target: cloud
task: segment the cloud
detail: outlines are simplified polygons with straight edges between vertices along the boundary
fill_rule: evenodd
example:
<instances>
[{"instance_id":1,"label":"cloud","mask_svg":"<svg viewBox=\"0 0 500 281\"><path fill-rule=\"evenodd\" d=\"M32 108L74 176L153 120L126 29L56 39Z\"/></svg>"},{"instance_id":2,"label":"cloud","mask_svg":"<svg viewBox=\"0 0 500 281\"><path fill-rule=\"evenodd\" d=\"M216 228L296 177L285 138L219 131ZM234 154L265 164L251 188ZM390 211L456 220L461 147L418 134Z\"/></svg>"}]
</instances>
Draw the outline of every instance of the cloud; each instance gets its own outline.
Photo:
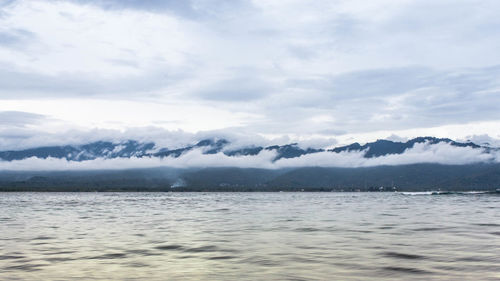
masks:
<instances>
[{"instance_id":1,"label":"cloud","mask_svg":"<svg viewBox=\"0 0 500 281\"><path fill-rule=\"evenodd\" d=\"M204 87L194 94L204 99L216 101L240 101L244 102L262 98L270 95L274 87L269 83L262 79L253 77L238 77L216 82L215 84Z\"/></svg>"},{"instance_id":2,"label":"cloud","mask_svg":"<svg viewBox=\"0 0 500 281\"><path fill-rule=\"evenodd\" d=\"M200 134L196 134L183 131L171 131L156 127L146 127L130 128L124 131L119 130L107 129L78 130L78 128L64 127L57 132L49 132L32 127L24 128L31 124L37 124L44 119L38 120L36 115L24 117L24 113L14 114L11 119L18 118L18 125L13 127L12 125L4 128L0 125L0 146L2 151L9 150L18 150L38 147L68 145L81 145L99 141L103 141L120 142L130 140L136 140L144 143L151 142L155 142L157 146L172 149L185 146L194 143L200 139ZM23 116L21 119L17 115ZM62 134L65 138L60 138Z\"/></svg>"},{"instance_id":3,"label":"cloud","mask_svg":"<svg viewBox=\"0 0 500 281\"><path fill-rule=\"evenodd\" d=\"M173 149L184 147L194 144L204 139L224 139L230 142L227 146L228 150L255 145L256 146L268 146L283 143L298 141L298 139L282 138L269 138L256 134L251 134L243 130L236 128L232 128L220 130L201 131L196 133L179 130L169 130L159 127L152 126L146 127L131 127L125 130L109 129L100 129L82 130L81 128L67 127L65 126L48 131L37 128L41 122L47 122L51 120L49 117L41 115L22 112L0 112L0 151L11 150L18 150L39 147L50 146L81 145L99 141L123 142L129 140L135 140L143 143L154 142L157 147ZM316 143L320 142L324 144L324 139L313 139L305 141L309 143ZM331 139L332 143L336 142Z\"/></svg>"},{"instance_id":4,"label":"cloud","mask_svg":"<svg viewBox=\"0 0 500 281\"><path fill-rule=\"evenodd\" d=\"M341 131L365 131L375 128L383 128L397 130L407 127L427 127L476 120L497 120L498 116L493 105L500 102L500 66L489 66L484 68L464 69L449 71L441 71L419 67L414 67L387 69L375 69L305 80L288 81L289 87L311 95L305 95L314 101L306 102L301 99L294 101L298 106L309 107L311 112L325 111L337 121L327 125ZM289 106L284 109L297 112L295 107ZM328 132L328 129L318 128L318 132ZM280 116L293 114L280 112Z\"/></svg>"},{"instance_id":5,"label":"cloud","mask_svg":"<svg viewBox=\"0 0 500 281\"><path fill-rule=\"evenodd\" d=\"M255 167L268 168L272 168L271 160L276 156L274 152L270 151L261 152L258 156L251 156L229 157L222 153L205 155L201 149L197 149L188 152L177 158L167 157L162 159L152 157L134 158L98 159L78 162L74 161L68 161L64 159L46 158L48 159L31 158L8 162L0 161L0 170L18 170L22 171L27 170L85 170L108 169L112 170L121 169L162 167L183 168L210 167L234 167L251 168Z\"/></svg>"},{"instance_id":6,"label":"cloud","mask_svg":"<svg viewBox=\"0 0 500 281\"><path fill-rule=\"evenodd\" d=\"M0 65L0 99L34 98L35 97L46 99L47 98L71 98L82 97L91 98L97 96L101 98L118 96L122 98L126 96L139 97L146 97L177 82L182 81L187 74L179 70L170 73L168 69L159 69L144 73L140 75L129 75L120 78L100 77L91 74L83 73L64 73L57 75L42 74L34 72L19 71L10 65Z\"/></svg>"},{"instance_id":7,"label":"cloud","mask_svg":"<svg viewBox=\"0 0 500 281\"><path fill-rule=\"evenodd\" d=\"M498 138L500 135L497 135L497 138L494 138L486 134L482 134L480 135L469 135L462 139L461 139L457 141L464 142L472 142L481 145L493 147L500 147L500 141Z\"/></svg>"},{"instance_id":8,"label":"cloud","mask_svg":"<svg viewBox=\"0 0 500 281\"><path fill-rule=\"evenodd\" d=\"M193 1L189 0L182 1L168 0L142 0L140 1L132 0L71 0L69 1L83 5L95 5L104 9L111 10L131 9L136 10L141 10L153 12L161 12L169 11L182 16L192 17L198 14L193 6Z\"/></svg>"},{"instance_id":9,"label":"cloud","mask_svg":"<svg viewBox=\"0 0 500 281\"><path fill-rule=\"evenodd\" d=\"M281 167L302 167L306 166L331 167L366 167L386 165L403 165L421 163L434 163L452 165L457 165L487 162L500 162L500 155L497 153L488 154L484 149L476 149L468 147L460 147L452 146L446 143L440 143L431 145L427 143L416 143L413 148L407 149L403 154L393 154L371 158L363 158L364 152L346 152L333 154L326 152L304 155L300 157L288 159L281 159L276 162L276 166Z\"/></svg>"},{"instance_id":10,"label":"cloud","mask_svg":"<svg viewBox=\"0 0 500 281\"><path fill-rule=\"evenodd\" d=\"M0 27L0 101L15 100L15 105L0 102L0 111L23 111L56 117L68 127L126 129L137 124L129 120L118 122L116 112L123 111L123 102L136 103L134 114L144 127L161 124L170 129L197 131L217 128L232 129L237 127L252 135L337 136L387 131L384 136L403 130L500 120L497 106L500 102L500 37L499 2L487 0L478 5L472 1L389 1L313 1L228 1L206 0L168 1L96 0L40 1L2 1ZM90 118L85 121L70 110L60 114L61 104L71 105L76 101L103 122ZM25 99L40 103L49 100L58 105L34 111ZM37 131L52 130L50 122L43 122L29 128ZM169 103L174 105L160 112L156 105ZM107 107L95 107L95 100L106 100ZM479 133L495 134L494 128ZM19 130L8 135L25 135Z\"/></svg>"},{"instance_id":11,"label":"cloud","mask_svg":"<svg viewBox=\"0 0 500 281\"><path fill-rule=\"evenodd\" d=\"M14 29L10 30L6 30L2 31L0 29L0 46L9 47L16 47L21 48L31 40L35 39L35 35L31 32L27 30L21 29Z\"/></svg>"},{"instance_id":12,"label":"cloud","mask_svg":"<svg viewBox=\"0 0 500 281\"><path fill-rule=\"evenodd\" d=\"M409 140L410 139L406 137L402 137L395 134L391 134L391 135L384 139L389 140L395 142L405 142Z\"/></svg>"},{"instance_id":13,"label":"cloud","mask_svg":"<svg viewBox=\"0 0 500 281\"><path fill-rule=\"evenodd\" d=\"M106 10L135 10L156 13L169 13L176 16L186 18L192 20L198 20L205 19L208 17L215 17L219 13L223 14L229 10L237 9L241 6L250 7L250 2L242 0L225 1L221 0L184 0L182 1L172 0L99 0L65 0L82 5L94 5Z\"/></svg>"},{"instance_id":14,"label":"cloud","mask_svg":"<svg viewBox=\"0 0 500 281\"><path fill-rule=\"evenodd\" d=\"M45 120L47 117L43 115L26 112L12 111L0 111L0 128L5 126L14 127L24 127L27 125L37 124Z\"/></svg>"}]
</instances>

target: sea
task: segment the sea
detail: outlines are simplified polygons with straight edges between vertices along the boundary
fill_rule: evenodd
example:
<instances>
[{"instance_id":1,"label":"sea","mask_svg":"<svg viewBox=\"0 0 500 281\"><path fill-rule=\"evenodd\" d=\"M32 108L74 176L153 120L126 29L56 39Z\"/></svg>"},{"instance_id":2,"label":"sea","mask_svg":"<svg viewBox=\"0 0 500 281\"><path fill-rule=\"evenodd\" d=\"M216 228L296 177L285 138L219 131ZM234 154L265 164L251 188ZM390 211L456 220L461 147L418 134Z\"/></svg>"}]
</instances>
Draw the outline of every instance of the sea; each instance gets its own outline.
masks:
<instances>
[{"instance_id":1,"label":"sea","mask_svg":"<svg viewBox=\"0 0 500 281\"><path fill-rule=\"evenodd\" d=\"M294 192L256 193L0 193L0 280L500 280L500 196L496 194L470 193L443 194L386 192L375 193L320 193Z\"/></svg>"}]
</instances>

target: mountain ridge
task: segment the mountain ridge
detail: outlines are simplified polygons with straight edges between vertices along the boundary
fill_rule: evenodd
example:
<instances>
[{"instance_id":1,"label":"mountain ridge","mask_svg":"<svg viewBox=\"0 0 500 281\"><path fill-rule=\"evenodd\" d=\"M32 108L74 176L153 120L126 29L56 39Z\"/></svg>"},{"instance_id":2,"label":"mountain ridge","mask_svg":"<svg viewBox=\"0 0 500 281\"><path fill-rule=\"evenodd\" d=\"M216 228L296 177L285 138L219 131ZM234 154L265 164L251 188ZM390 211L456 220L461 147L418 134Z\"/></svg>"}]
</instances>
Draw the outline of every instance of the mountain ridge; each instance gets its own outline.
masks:
<instances>
[{"instance_id":1,"label":"mountain ridge","mask_svg":"<svg viewBox=\"0 0 500 281\"><path fill-rule=\"evenodd\" d=\"M400 142L381 139L361 145L356 142L348 145L340 146L331 149L315 148L301 148L298 143L279 145L262 146L252 145L229 149L230 140L212 138L200 140L196 143L182 147L171 149L164 147L157 147L154 142L141 142L134 140L129 140L120 142L100 141L79 145L44 146L20 150L10 150L0 151L0 160L6 161L21 160L33 157L45 159L50 157L72 161L79 161L92 160L100 158L109 159L138 157L157 157L161 158L168 157L178 158L184 154L195 149L202 149L204 155L222 153L229 157L248 156L254 156L264 151L273 151L277 153L273 161L282 159L294 158L309 154L324 152L338 153L347 152L364 152L365 159L393 154L402 154L408 149L413 148L415 144L422 143L434 144L445 143L457 147L469 147L475 149L483 149L488 152L492 150L498 150L498 148L476 144L472 142L459 142L446 138L424 137L417 137L404 142Z\"/></svg>"}]
</instances>

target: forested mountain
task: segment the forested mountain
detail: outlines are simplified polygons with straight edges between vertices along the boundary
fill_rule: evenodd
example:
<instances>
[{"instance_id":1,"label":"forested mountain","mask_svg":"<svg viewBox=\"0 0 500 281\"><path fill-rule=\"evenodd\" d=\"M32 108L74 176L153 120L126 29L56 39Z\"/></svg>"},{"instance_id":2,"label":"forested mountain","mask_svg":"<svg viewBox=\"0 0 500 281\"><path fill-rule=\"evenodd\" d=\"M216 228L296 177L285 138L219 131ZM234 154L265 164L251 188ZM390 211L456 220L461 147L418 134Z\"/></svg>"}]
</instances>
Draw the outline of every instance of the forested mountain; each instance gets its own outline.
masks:
<instances>
[{"instance_id":1,"label":"forested mountain","mask_svg":"<svg viewBox=\"0 0 500 281\"><path fill-rule=\"evenodd\" d=\"M293 158L308 154L320 152L329 152L338 153L342 152L365 151L364 157L369 158L393 154L401 154L406 150L413 147L418 143L426 143L431 144L446 143L452 146L460 147L483 148L488 150L493 148L476 144L471 142L458 142L448 139L429 137L418 137L405 142L398 142L387 140L379 140L362 145L355 143L349 145L336 147L331 149L313 148L302 148L299 144L295 143L282 145L274 145L265 147L256 145L237 148L228 148L230 142L225 139L204 139L194 144L171 149L164 147L158 147L154 142L147 142L143 143L133 140L118 142L100 141L82 145L47 146L20 150L12 150L0 151L0 159L5 161L20 160L33 157L45 159L49 157L54 158L64 159L72 161L80 161L91 160L100 158L109 159L117 158L146 157L160 157L158 158L171 157L176 158L181 156L186 153L195 149L201 149L204 154L213 154L221 152L228 156L247 156L257 155L263 151L272 151L276 152L275 161L284 158Z\"/></svg>"}]
</instances>

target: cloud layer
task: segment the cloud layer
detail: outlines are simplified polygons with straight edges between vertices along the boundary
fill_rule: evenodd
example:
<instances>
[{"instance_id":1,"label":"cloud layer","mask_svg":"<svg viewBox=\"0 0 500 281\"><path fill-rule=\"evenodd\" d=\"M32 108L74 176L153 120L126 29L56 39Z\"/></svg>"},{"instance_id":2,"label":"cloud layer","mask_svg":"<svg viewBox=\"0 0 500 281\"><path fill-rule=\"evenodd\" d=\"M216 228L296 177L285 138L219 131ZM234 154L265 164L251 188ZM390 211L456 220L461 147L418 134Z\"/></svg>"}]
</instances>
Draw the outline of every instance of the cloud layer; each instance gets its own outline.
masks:
<instances>
[{"instance_id":1,"label":"cloud layer","mask_svg":"<svg viewBox=\"0 0 500 281\"><path fill-rule=\"evenodd\" d=\"M476 149L469 147L457 147L443 142L438 144L418 143L401 154L393 154L372 158L364 158L364 151L334 153L330 152L321 152L288 159L283 158L273 162L277 152L265 150L254 156L227 156L221 152L216 154L203 154L202 149L195 149L184 154L177 158L170 157L160 158L155 157L100 159L81 161L68 161L64 159L49 158L45 159L33 158L11 161L0 161L0 170L26 171L31 170L47 170L51 171L66 170L89 170L147 168L160 167L183 168L230 167L272 169L306 167L366 167L386 165L403 165L421 163L434 163L452 165L459 165L477 163L500 163L500 151L487 152L483 149Z\"/></svg>"}]
</instances>

